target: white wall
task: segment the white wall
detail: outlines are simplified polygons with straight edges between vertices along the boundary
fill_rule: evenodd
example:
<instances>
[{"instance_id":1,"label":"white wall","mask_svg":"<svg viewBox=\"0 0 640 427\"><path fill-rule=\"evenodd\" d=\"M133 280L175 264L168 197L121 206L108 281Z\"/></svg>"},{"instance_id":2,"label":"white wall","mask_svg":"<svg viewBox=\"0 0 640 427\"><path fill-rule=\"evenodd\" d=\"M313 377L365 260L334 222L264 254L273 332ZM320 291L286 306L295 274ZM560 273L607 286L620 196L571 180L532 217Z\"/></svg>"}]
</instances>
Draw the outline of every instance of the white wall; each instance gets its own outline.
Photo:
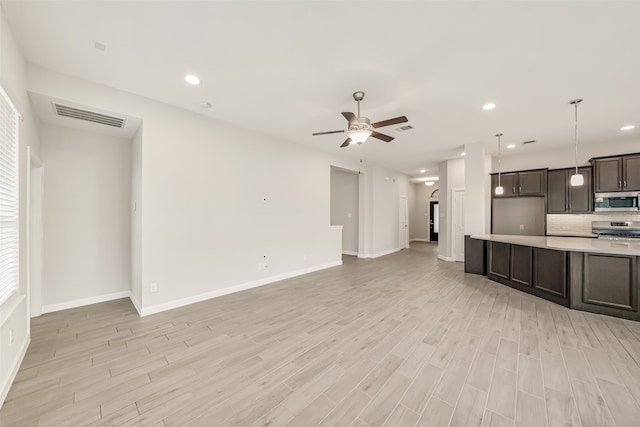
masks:
<instances>
[{"instance_id":1,"label":"white wall","mask_svg":"<svg viewBox=\"0 0 640 427\"><path fill-rule=\"evenodd\" d=\"M44 230L44 312L52 311L107 299L113 294L129 294L131 279L130 197L131 179L131 142L125 139L45 125L41 133L41 157L46 169L44 180L43 226Z\"/></svg>"},{"instance_id":2,"label":"white wall","mask_svg":"<svg viewBox=\"0 0 640 427\"><path fill-rule=\"evenodd\" d=\"M131 216L130 230L131 236L131 298L139 312L142 308L141 304L142 298L142 214L142 154L143 132L143 126L141 126L132 139L131 144Z\"/></svg>"},{"instance_id":3,"label":"white wall","mask_svg":"<svg viewBox=\"0 0 640 427\"><path fill-rule=\"evenodd\" d=\"M143 119L141 191L143 207L141 211L141 303L143 315L340 263L340 235L330 229L330 165L350 170L362 170L362 164L234 126L178 108L36 67L29 66L29 89L35 93L136 117ZM360 214L365 221L359 226L370 234L361 237L373 254L398 249L398 196L408 193L408 178L401 174L377 170L371 166L363 172L362 203L369 211ZM383 179L390 175L397 180L391 185ZM157 283L157 292L150 292L150 283ZM269 267L258 268L265 261Z\"/></svg>"},{"instance_id":4,"label":"white wall","mask_svg":"<svg viewBox=\"0 0 640 427\"><path fill-rule=\"evenodd\" d=\"M330 165L357 171L360 165L337 156L333 157L294 143L282 141L161 103L31 66L28 71L30 91L143 119L141 183L141 303L143 315L290 276L341 263L340 234L330 230ZM157 292L150 292L150 283L157 283ZM259 269L258 264L267 262L268 268Z\"/></svg>"},{"instance_id":5,"label":"white wall","mask_svg":"<svg viewBox=\"0 0 640 427\"><path fill-rule=\"evenodd\" d=\"M402 174L386 169L378 167L370 167L369 174L371 175L372 195L372 201L373 207L372 211L373 227L374 232L372 244L370 248L371 252L366 252L372 256L377 256L399 250L399 203L400 196L405 196L410 197L410 183L408 177Z\"/></svg>"},{"instance_id":6,"label":"white wall","mask_svg":"<svg viewBox=\"0 0 640 427\"><path fill-rule=\"evenodd\" d=\"M358 251L359 209L358 210L359 198L358 189L359 181L359 177L357 173L349 172L331 167L331 187L330 191L331 199L331 225L343 225L342 238L342 252L351 255L357 255Z\"/></svg>"},{"instance_id":7,"label":"white wall","mask_svg":"<svg viewBox=\"0 0 640 427\"><path fill-rule=\"evenodd\" d=\"M28 169L26 154L29 145L35 154L39 154L40 144L38 134L39 124L32 111L25 87L26 63L15 43L11 31L4 18L0 3L0 83L22 115L24 120L20 122L19 135L20 139L19 156L19 193L20 213L19 246L20 244L19 293L0 306L0 406L4 400L21 362L29 342L29 322L27 294L26 265L27 244L26 233L26 186ZM11 330L14 337L13 344L10 344L9 337Z\"/></svg>"}]
</instances>

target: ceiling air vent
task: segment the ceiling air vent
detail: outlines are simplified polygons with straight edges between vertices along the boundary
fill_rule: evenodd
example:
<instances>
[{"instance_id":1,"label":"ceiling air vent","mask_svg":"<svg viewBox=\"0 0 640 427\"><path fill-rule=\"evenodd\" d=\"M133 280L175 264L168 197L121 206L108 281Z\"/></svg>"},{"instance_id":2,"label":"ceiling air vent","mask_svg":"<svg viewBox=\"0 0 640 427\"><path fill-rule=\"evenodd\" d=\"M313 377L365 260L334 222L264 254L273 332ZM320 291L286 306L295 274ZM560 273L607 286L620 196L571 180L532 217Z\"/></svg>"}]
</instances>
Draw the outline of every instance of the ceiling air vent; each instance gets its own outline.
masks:
<instances>
[{"instance_id":1,"label":"ceiling air vent","mask_svg":"<svg viewBox=\"0 0 640 427\"><path fill-rule=\"evenodd\" d=\"M404 125L406 126L402 126L398 128L397 127L397 131L401 132L413 129L413 126L409 125Z\"/></svg>"},{"instance_id":2,"label":"ceiling air vent","mask_svg":"<svg viewBox=\"0 0 640 427\"><path fill-rule=\"evenodd\" d=\"M91 122L114 127L119 128L123 128L125 123L125 119L90 111L55 103L53 103L55 113L59 116L72 118Z\"/></svg>"},{"instance_id":3,"label":"ceiling air vent","mask_svg":"<svg viewBox=\"0 0 640 427\"><path fill-rule=\"evenodd\" d=\"M532 144L538 142L535 140L530 140L522 142L523 145Z\"/></svg>"}]
</instances>

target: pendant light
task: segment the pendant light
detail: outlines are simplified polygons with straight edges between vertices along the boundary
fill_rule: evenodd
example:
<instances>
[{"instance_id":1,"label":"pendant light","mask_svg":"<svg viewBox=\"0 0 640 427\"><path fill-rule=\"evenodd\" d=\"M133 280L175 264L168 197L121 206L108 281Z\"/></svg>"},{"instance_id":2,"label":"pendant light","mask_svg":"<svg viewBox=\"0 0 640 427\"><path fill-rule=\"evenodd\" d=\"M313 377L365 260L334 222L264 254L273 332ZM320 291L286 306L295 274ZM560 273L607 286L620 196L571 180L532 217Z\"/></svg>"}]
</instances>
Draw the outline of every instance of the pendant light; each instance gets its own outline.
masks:
<instances>
[{"instance_id":1,"label":"pendant light","mask_svg":"<svg viewBox=\"0 0 640 427\"><path fill-rule=\"evenodd\" d=\"M504 193L504 189L501 185L501 146L500 139L503 134L499 133L495 135L497 137L498 141L498 185L495 189L495 194L497 195L501 195Z\"/></svg>"},{"instance_id":2,"label":"pendant light","mask_svg":"<svg viewBox=\"0 0 640 427\"><path fill-rule=\"evenodd\" d=\"M578 104L584 100L581 98L570 101L570 104L574 105L575 115L574 137L575 149L575 174L571 176L570 181L571 186L582 186L584 183L584 177L578 173L578 159L577 161L578 153Z\"/></svg>"}]
</instances>

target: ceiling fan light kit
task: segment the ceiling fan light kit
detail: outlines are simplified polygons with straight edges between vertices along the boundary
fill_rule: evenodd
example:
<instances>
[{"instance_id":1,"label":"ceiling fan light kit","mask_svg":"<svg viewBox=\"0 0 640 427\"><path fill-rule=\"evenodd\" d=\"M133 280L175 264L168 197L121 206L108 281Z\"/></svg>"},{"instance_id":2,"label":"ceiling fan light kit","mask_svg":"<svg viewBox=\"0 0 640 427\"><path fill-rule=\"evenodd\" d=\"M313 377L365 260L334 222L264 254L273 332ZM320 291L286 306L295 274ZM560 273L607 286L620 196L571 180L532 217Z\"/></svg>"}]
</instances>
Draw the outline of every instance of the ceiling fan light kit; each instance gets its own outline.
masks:
<instances>
[{"instance_id":1,"label":"ceiling fan light kit","mask_svg":"<svg viewBox=\"0 0 640 427\"><path fill-rule=\"evenodd\" d=\"M348 128L345 130L341 130L313 133L313 136L347 132L347 138L340 147L345 147L353 143L360 144L364 143L370 136L386 142L392 141L395 138L375 131L376 128L407 122L409 120L404 116L402 116L378 122L372 124L369 118L360 116L360 102L364 99L365 93L361 91L353 92L353 97L357 104L357 117L354 113L348 112L342 112L343 117L348 121Z\"/></svg>"}]
</instances>

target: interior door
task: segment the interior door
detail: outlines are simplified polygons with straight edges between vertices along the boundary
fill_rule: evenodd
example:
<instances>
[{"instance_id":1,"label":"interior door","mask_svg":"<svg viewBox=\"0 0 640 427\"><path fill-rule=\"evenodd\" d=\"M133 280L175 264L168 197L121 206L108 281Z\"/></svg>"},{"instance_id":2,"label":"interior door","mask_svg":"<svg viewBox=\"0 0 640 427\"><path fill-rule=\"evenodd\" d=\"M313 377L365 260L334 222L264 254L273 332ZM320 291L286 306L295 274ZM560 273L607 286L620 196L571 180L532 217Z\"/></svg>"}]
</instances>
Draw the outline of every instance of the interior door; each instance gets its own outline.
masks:
<instances>
[{"instance_id":1,"label":"interior door","mask_svg":"<svg viewBox=\"0 0 640 427\"><path fill-rule=\"evenodd\" d=\"M409 247L408 230L408 200L406 196L401 196L399 202L399 248L404 249Z\"/></svg>"},{"instance_id":2,"label":"interior door","mask_svg":"<svg viewBox=\"0 0 640 427\"><path fill-rule=\"evenodd\" d=\"M464 262L464 189L453 190L453 222L452 226L453 230L453 257L455 261Z\"/></svg>"},{"instance_id":3,"label":"interior door","mask_svg":"<svg viewBox=\"0 0 640 427\"><path fill-rule=\"evenodd\" d=\"M430 204L429 213L430 211L429 218L429 237L430 241L434 242L438 242L439 222L439 206L438 202L432 201Z\"/></svg>"}]
</instances>

